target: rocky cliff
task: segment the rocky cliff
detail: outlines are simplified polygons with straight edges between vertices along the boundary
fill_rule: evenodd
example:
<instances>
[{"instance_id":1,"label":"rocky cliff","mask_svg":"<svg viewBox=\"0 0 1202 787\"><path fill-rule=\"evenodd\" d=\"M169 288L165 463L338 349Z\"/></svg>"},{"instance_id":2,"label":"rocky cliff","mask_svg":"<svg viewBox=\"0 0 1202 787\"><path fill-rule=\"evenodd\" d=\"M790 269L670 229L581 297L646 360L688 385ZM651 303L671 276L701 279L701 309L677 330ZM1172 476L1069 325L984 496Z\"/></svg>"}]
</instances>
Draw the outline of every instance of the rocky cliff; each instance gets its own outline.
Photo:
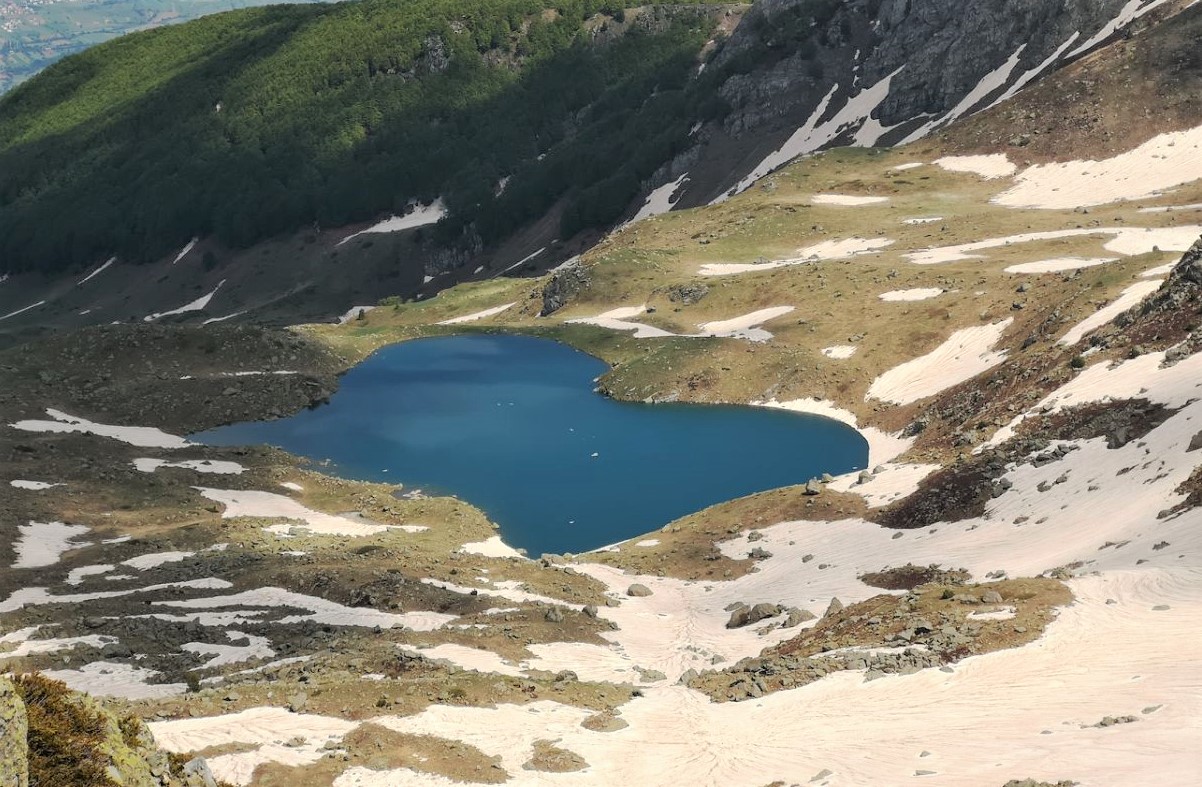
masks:
<instances>
[{"instance_id":1,"label":"rocky cliff","mask_svg":"<svg viewBox=\"0 0 1202 787\"><path fill-rule=\"evenodd\" d=\"M681 207L703 204L733 188L738 190L792 158L832 144L891 145L920 138L964 116L985 109L1102 44L1178 9L1172 0L1067 0L1061 4L1030 0L854 0L843 4L814 0L762 0L756 3L708 67L729 72L719 91L734 109L721 123L698 135L699 144L663 172L659 182L671 181L687 170L691 183L678 196Z\"/></svg>"},{"instance_id":2,"label":"rocky cliff","mask_svg":"<svg viewBox=\"0 0 1202 787\"><path fill-rule=\"evenodd\" d=\"M203 758L182 761L159 749L145 724L135 716L119 717L88 696L69 691L63 684L37 675L21 675L14 678L0 677L0 783L8 787L27 787L31 785L70 785L74 787L153 787L172 785L179 787L218 787Z\"/></svg>"}]
</instances>

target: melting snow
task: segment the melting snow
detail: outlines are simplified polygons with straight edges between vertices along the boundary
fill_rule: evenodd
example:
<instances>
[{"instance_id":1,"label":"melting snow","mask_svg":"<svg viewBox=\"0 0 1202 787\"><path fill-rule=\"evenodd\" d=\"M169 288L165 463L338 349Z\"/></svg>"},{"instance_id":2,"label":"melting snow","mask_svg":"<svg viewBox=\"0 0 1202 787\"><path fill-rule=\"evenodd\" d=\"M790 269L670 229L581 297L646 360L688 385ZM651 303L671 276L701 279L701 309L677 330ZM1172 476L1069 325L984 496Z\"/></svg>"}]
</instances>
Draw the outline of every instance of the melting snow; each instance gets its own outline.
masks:
<instances>
[{"instance_id":1,"label":"melting snow","mask_svg":"<svg viewBox=\"0 0 1202 787\"><path fill-rule=\"evenodd\" d=\"M134 446L173 449L187 447L192 445L185 440L151 427L136 427L109 425L96 423L49 408L45 411L53 420L23 420L10 425L22 431L67 433L76 432L114 438Z\"/></svg>"},{"instance_id":2,"label":"melting snow","mask_svg":"<svg viewBox=\"0 0 1202 787\"><path fill-rule=\"evenodd\" d=\"M821 349L821 353L826 357L837 360L845 360L850 358L857 352L858 347L854 345L839 345Z\"/></svg>"},{"instance_id":3,"label":"melting snow","mask_svg":"<svg viewBox=\"0 0 1202 787\"><path fill-rule=\"evenodd\" d=\"M880 300L888 302L906 302L927 300L938 296L943 293L943 289L939 288L918 288L914 289L900 290L883 293L878 296Z\"/></svg>"},{"instance_id":4,"label":"melting snow","mask_svg":"<svg viewBox=\"0 0 1202 787\"><path fill-rule=\"evenodd\" d=\"M889 197L871 196L862 196L830 194L813 195L811 202L816 205L852 207L885 203L889 201Z\"/></svg>"},{"instance_id":5,"label":"melting snow","mask_svg":"<svg viewBox=\"0 0 1202 787\"><path fill-rule=\"evenodd\" d=\"M158 601L154 604L177 608L207 610L234 607L289 607L306 610L309 614L291 615L275 622L281 625L288 625L304 621L311 621L325 625L392 628L403 627L418 631L432 631L456 619L455 615L422 611L394 614L363 607L351 608L335 602L278 588L267 587L230 595L184 600Z\"/></svg>"},{"instance_id":6,"label":"melting snow","mask_svg":"<svg viewBox=\"0 0 1202 787\"><path fill-rule=\"evenodd\" d=\"M80 525L70 525L59 522L41 523L31 521L27 524L18 526L19 537L13 547L17 557L11 568L35 568L53 565L59 561L61 555L66 551L90 545L86 543L80 543L75 540L89 531L88 527Z\"/></svg>"},{"instance_id":7,"label":"melting snow","mask_svg":"<svg viewBox=\"0 0 1202 787\"><path fill-rule=\"evenodd\" d=\"M1101 265L1116 261L1118 258L1090 258L1066 257L1064 258L1056 258L1014 265L1003 269L1007 273L1021 273L1026 274L1056 272L1082 269Z\"/></svg>"},{"instance_id":8,"label":"melting snow","mask_svg":"<svg viewBox=\"0 0 1202 787\"><path fill-rule=\"evenodd\" d=\"M211 655L211 659L195 669L208 669L260 658L265 659L273 657L276 653L270 646L270 641L265 637L248 634L238 631L231 630L224 633L233 643L244 639L247 644L240 645L236 644L228 645L195 642L185 643L180 646L182 650L200 655Z\"/></svg>"},{"instance_id":9,"label":"melting snow","mask_svg":"<svg viewBox=\"0 0 1202 787\"><path fill-rule=\"evenodd\" d=\"M463 553L494 557L506 558L515 557L519 558L523 556L515 549L504 543L500 536L492 536L484 541L464 544L458 551Z\"/></svg>"},{"instance_id":10,"label":"melting snow","mask_svg":"<svg viewBox=\"0 0 1202 787\"><path fill-rule=\"evenodd\" d=\"M23 308L11 312L0 317L0 321L8 319L44 305L46 301L42 300Z\"/></svg>"},{"instance_id":11,"label":"melting snow","mask_svg":"<svg viewBox=\"0 0 1202 787\"><path fill-rule=\"evenodd\" d=\"M394 216L373 225L364 230L351 234L336 244L340 246L361 235L366 234L392 233L419 227L439 222L447 213L443 200L439 199L428 205L419 205L411 212L402 216Z\"/></svg>"},{"instance_id":12,"label":"melting snow","mask_svg":"<svg viewBox=\"0 0 1202 787\"><path fill-rule=\"evenodd\" d=\"M10 480L10 485L15 488L33 491L40 491L56 487L66 485L61 483L53 483L40 481L24 480Z\"/></svg>"},{"instance_id":13,"label":"melting snow","mask_svg":"<svg viewBox=\"0 0 1202 787\"><path fill-rule=\"evenodd\" d=\"M934 163L943 169L954 172L975 174L987 180L1007 177L1017 172L1017 167L1011 162L1005 154L995 154L991 155L963 156L951 156L937 159Z\"/></svg>"},{"instance_id":14,"label":"melting snow","mask_svg":"<svg viewBox=\"0 0 1202 787\"><path fill-rule=\"evenodd\" d=\"M211 717L183 719L150 723L149 727L157 743L169 751L182 753L235 744L249 744L257 746L253 751L210 757L207 761L215 778L237 785L250 785L255 768L264 763L275 762L288 766L299 767L316 762L328 753L326 743L335 743L358 726L359 722L308 714L295 714L279 707L257 707L236 713ZM298 746L290 746L285 743L294 738L304 739L304 743Z\"/></svg>"},{"instance_id":15,"label":"melting snow","mask_svg":"<svg viewBox=\"0 0 1202 787\"><path fill-rule=\"evenodd\" d=\"M652 191L646 199L644 204L625 226L629 226L647 218L669 212L675 204L674 195L688 179L687 172L674 181L660 186Z\"/></svg>"},{"instance_id":16,"label":"melting snow","mask_svg":"<svg viewBox=\"0 0 1202 787\"><path fill-rule=\"evenodd\" d=\"M202 310L206 308L212 299L224 284L226 280L223 279L212 291L181 307L160 313L154 313L146 316L142 319L147 322L155 321L163 317L172 316Z\"/></svg>"},{"instance_id":17,"label":"melting snow","mask_svg":"<svg viewBox=\"0 0 1202 787\"><path fill-rule=\"evenodd\" d=\"M195 555L195 552L187 551L168 551L148 554L122 561L121 565L130 567L140 571L146 570L170 563L179 562Z\"/></svg>"},{"instance_id":18,"label":"melting snow","mask_svg":"<svg viewBox=\"0 0 1202 787\"><path fill-rule=\"evenodd\" d=\"M933 395L982 373L1005 360L1007 352L992 349L1014 320L1009 318L998 323L961 329L952 334L943 344L925 355L902 364L880 375L869 388L867 397L897 404L908 404Z\"/></svg>"},{"instance_id":19,"label":"melting snow","mask_svg":"<svg viewBox=\"0 0 1202 787\"><path fill-rule=\"evenodd\" d=\"M115 256L110 258L96 269L77 282L76 286L82 285L109 268L111 265L115 263L117 258Z\"/></svg>"},{"instance_id":20,"label":"melting snow","mask_svg":"<svg viewBox=\"0 0 1202 787\"><path fill-rule=\"evenodd\" d=\"M438 325L454 325L472 322L497 315L505 311L515 305L515 303L508 303L466 315L446 320L436 323Z\"/></svg>"},{"instance_id":21,"label":"melting snow","mask_svg":"<svg viewBox=\"0 0 1202 787\"><path fill-rule=\"evenodd\" d=\"M50 679L63 681L71 689L100 697L119 697L132 700L145 699L159 699L186 693L186 684L158 684L150 682L159 672L126 664L99 661L90 663L78 669L45 670L41 673Z\"/></svg>"},{"instance_id":22,"label":"melting snow","mask_svg":"<svg viewBox=\"0 0 1202 787\"><path fill-rule=\"evenodd\" d=\"M1126 289L1111 303L1095 312L1072 328L1057 343L1068 346L1075 344L1092 331L1108 323L1124 311L1136 305L1149 295L1157 290L1164 280L1154 279L1137 282Z\"/></svg>"},{"instance_id":23,"label":"melting snow","mask_svg":"<svg viewBox=\"0 0 1202 787\"><path fill-rule=\"evenodd\" d=\"M1020 173L1013 187L995 197L993 201L1007 207L1045 209L1069 209L1081 206L1093 206L1126 200L1136 200L1157 196L1167 190L1202 178L1202 126L1190 130L1158 135L1133 150L1102 161L1074 161L1033 166Z\"/></svg>"},{"instance_id":24,"label":"melting snow","mask_svg":"<svg viewBox=\"0 0 1202 787\"><path fill-rule=\"evenodd\" d=\"M174 265L181 261L196 245L200 238L194 237L188 242L172 261L172 265Z\"/></svg>"},{"instance_id":25,"label":"melting snow","mask_svg":"<svg viewBox=\"0 0 1202 787\"><path fill-rule=\"evenodd\" d=\"M137 458L132 462L136 469L142 472L151 473L162 467L190 469L200 473L223 474L242 474L246 468L236 462L216 460L197 460L169 461L152 458Z\"/></svg>"},{"instance_id":26,"label":"melting snow","mask_svg":"<svg viewBox=\"0 0 1202 787\"><path fill-rule=\"evenodd\" d=\"M817 261L843 259L880 250L892 245L895 241L885 238L867 239L855 237L846 239L825 241L800 249L797 257L760 263L709 263L701 265L700 274L706 276L717 276L769 270L777 268L804 264Z\"/></svg>"},{"instance_id":27,"label":"melting snow","mask_svg":"<svg viewBox=\"0 0 1202 787\"><path fill-rule=\"evenodd\" d=\"M203 496L224 506L222 518L252 517L293 519L302 521L304 525L297 525L320 535L359 536L375 535L387 531L388 526L356 521L340 516L332 515L310 509L286 496L262 491L246 490L229 490L195 487ZM286 525L271 529L273 532L290 530L293 526Z\"/></svg>"}]
</instances>

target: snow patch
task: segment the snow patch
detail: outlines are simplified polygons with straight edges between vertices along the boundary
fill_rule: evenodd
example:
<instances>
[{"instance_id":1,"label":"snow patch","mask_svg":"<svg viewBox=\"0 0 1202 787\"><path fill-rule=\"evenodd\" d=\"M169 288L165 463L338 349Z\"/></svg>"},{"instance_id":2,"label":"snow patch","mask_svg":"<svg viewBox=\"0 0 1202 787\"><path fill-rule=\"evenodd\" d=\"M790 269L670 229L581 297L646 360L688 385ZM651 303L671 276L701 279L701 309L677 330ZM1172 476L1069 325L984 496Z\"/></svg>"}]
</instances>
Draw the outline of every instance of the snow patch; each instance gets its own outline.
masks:
<instances>
[{"instance_id":1,"label":"snow patch","mask_svg":"<svg viewBox=\"0 0 1202 787\"><path fill-rule=\"evenodd\" d=\"M900 290L883 293L878 296L880 300L887 302L904 302L921 301L931 299L941 295L944 291L940 288L917 288L913 289Z\"/></svg>"},{"instance_id":2,"label":"snow patch","mask_svg":"<svg viewBox=\"0 0 1202 787\"><path fill-rule=\"evenodd\" d=\"M870 386L866 397L897 404L908 404L931 396L969 379L1003 362L1007 355L1006 351L996 351L992 349L1012 322L1012 317L997 323L958 330L930 353L902 364L880 375Z\"/></svg>"},{"instance_id":3,"label":"snow patch","mask_svg":"<svg viewBox=\"0 0 1202 787\"><path fill-rule=\"evenodd\" d=\"M718 276L760 271L792 266L825 260L835 260L844 259L881 250L893 244L893 240L885 238L867 239L855 237L846 239L825 241L798 250L796 257L759 263L708 263L701 266L699 273L704 276Z\"/></svg>"},{"instance_id":4,"label":"snow patch","mask_svg":"<svg viewBox=\"0 0 1202 787\"><path fill-rule=\"evenodd\" d=\"M96 697L118 697L132 700L149 699L160 699L186 693L186 684L172 684L150 683L151 679L161 674L157 671L120 663L96 661L77 669L43 670L42 674L50 679L62 681L73 690L90 694Z\"/></svg>"},{"instance_id":5,"label":"snow patch","mask_svg":"<svg viewBox=\"0 0 1202 787\"><path fill-rule=\"evenodd\" d=\"M230 461L214 460L184 460L175 462L152 458L136 458L132 463L137 470L146 473L151 473L162 467L187 469L202 473L236 475L243 473L246 469L238 463Z\"/></svg>"},{"instance_id":6,"label":"snow patch","mask_svg":"<svg viewBox=\"0 0 1202 787\"><path fill-rule=\"evenodd\" d=\"M110 258L96 269L77 282L76 286L81 286L110 267L111 265L115 263L117 258L115 256Z\"/></svg>"},{"instance_id":7,"label":"snow patch","mask_svg":"<svg viewBox=\"0 0 1202 787\"><path fill-rule=\"evenodd\" d=\"M16 479L9 482L11 486L15 488L33 491L40 491L60 486L64 486L66 484Z\"/></svg>"},{"instance_id":8,"label":"snow patch","mask_svg":"<svg viewBox=\"0 0 1202 787\"><path fill-rule=\"evenodd\" d=\"M446 320L436 323L443 326L460 324L472 322L494 316L503 312L515 305L515 301L510 303L486 309L466 315Z\"/></svg>"},{"instance_id":9,"label":"snow patch","mask_svg":"<svg viewBox=\"0 0 1202 787\"><path fill-rule=\"evenodd\" d=\"M137 447L174 449L188 447L192 444L183 439L151 427L134 427L100 424L53 409L48 408L46 412L53 420L22 420L10 425L22 431L37 432L70 433L75 432L113 438Z\"/></svg>"},{"instance_id":10,"label":"snow patch","mask_svg":"<svg viewBox=\"0 0 1202 787\"><path fill-rule=\"evenodd\" d=\"M1077 343L1087 334L1108 323L1120 314L1139 303L1146 297L1157 290L1164 280L1155 279L1137 282L1126 289L1113 301L1071 328L1057 343L1067 346Z\"/></svg>"},{"instance_id":11,"label":"snow patch","mask_svg":"<svg viewBox=\"0 0 1202 787\"><path fill-rule=\"evenodd\" d=\"M435 223L441 220L447 212L441 198L428 205L418 205L410 212L402 216L392 216L358 232L352 234L343 239L336 245L341 246L353 239L365 234L375 234L399 232Z\"/></svg>"},{"instance_id":12,"label":"snow patch","mask_svg":"<svg viewBox=\"0 0 1202 787\"><path fill-rule=\"evenodd\" d=\"M862 206L887 203L890 198L877 196L863 196L832 194L819 194L812 197L811 202L816 205L850 207Z\"/></svg>"},{"instance_id":13,"label":"snow patch","mask_svg":"<svg viewBox=\"0 0 1202 787\"><path fill-rule=\"evenodd\" d=\"M934 163L945 170L953 172L974 174L986 180L1001 178L1013 175L1017 170L1016 165L1011 162L1005 154L992 154L990 155L964 156L950 156L937 159Z\"/></svg>"},{"instance_id":14,"label":"snow patch","mask_svg":"<svg viewBox=\"0 0 1202 787\"><path fill-rule=\"evenodd\" d=\"M1032 166L1018 175L1016 185L992 199L996 204L1017 208L1048 209L1068 209L1155 197L1168 190L1202 178L1202 125L1189 130L1158 135L1133 150L1102 161L1082 160Z\"/></svg>"},{"instance_id":15,"label":"snow patch","mask_svg":"<svg viewBox=\"0 0 1202 787\"><path fill-rule=\"evenodd\" d=\"M258 607L283 607L304 610L307 614L291 615L274 622L279 625L289 625L309 620L323 625L392 628L402 627L417 631L433 631L456 619L455 615L424 611L419 611L396 614L379 611L368 607L349 607L335 602L274 587L266 587L229 595L185 600L155 601L154 604L173 608L209 610L235 607L252 609Z\"/></svg>"},{"instance_id":16,"label":"snow patch","mask_svg":"<svg viewBox=\"0 0 1202 787\"><path fill-rule=\"evenodd\" d=\"M492 536L482 542L465 543L458 551L462 553L479 555L488 557L509 558L522 558L522 554L512 547L504 543L500 536Z\"/></svg>"},{"instance_id":17,"label":"snow patch","mask_svg":"<svg viewBox=\"0 0 1202 787\"><path fill-rule=\"evenodd\" d=\"M89 531L88 527L80 525L70 525L59 522L41 523L32 521L27 524L18 526L18 537L13 547L16 558L11 568L37 568L56 564L64 552L90 545L75 541Z\"/></svg>"},{"instance_id":18,"label":"snow patch","mask_svg":"<svg viewBox=\"0 0 1202 787\"><path fill-rule=\"evenodd\" d=\"M674 197L679 190L688 180L688 174L684 173L674 181L659 186L650 193L638 211L623 227L632 225L642 220L671 211L676 201Z\"/></svg>"},{"instance_id":19,"label":"snow patch","mask_svg":"<svg viewBox=\"0 0 1202 787\"><path fill-rule=\"evenodd\" d=\"M349 536L354 537L375 535L388 531L388 526L362 522L313 510L286 496L262 491L248 490L227 490L199 487L193 487L205 497L224 506L223 518L251 517L292 519L302 521L304 525L296 525L319 535ZM270 532L286 532L292 529L292 524L269 527Z\"/></svg>"},{"instance_id":20,"label":"snow patch","mask_svg":"<svg viewBox=\"0 0 1202 787\"><path fill-rule=\"evenodd\" d=\"M1014 265L1003 269L1007 273L1032 274L1076 270L1099 266L1116 261L1118 258L1090 258L1066 257L1064 258L1056 258Z\"/></svg>"},{"instance_id":21,"label":"snow patch","mask_svg":"<svg viewBox=\"0 0 1202 787\"><path fill-rule=\"evenodd\" d=\"M178 315L205 309L216 294L224 284L226 280L223 279L212 291L181 307L160 313L155 313L148 315L142 319L146 322L152 322L164 317Z\"/></svg>"},{"instance_id":22,"label":"snow patch","mask_svg":"<svg viewBox=\"0 0 1202 787\"><path fill-rule=\"evenodd\" d=\"M854 345L839 345L821 349L821 353L826 357L837 360L845 360L851 358L858 351L858 347Z\"/></svg>"}]
</instances>

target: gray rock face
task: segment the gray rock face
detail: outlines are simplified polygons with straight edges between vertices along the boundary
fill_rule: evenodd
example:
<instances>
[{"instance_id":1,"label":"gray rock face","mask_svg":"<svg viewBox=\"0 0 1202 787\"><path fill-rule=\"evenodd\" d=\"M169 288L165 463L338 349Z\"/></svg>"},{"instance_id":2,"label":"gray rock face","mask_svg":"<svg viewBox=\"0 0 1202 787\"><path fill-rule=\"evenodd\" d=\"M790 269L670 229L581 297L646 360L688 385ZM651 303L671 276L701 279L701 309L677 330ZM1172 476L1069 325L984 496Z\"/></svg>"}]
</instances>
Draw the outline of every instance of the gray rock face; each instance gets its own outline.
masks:
<instances>
[{"instance_id":1,"label":"gray rock face","mask_svg":"<svg viewBox=\"0 0 1202 787\"><path fill-rule=\"evenodd\" d=\"M540 312L540 316L547 316L557 311L567 305L571 298L590 284L591 280L586 270L581 266L577 264L568 266L555 273L544 287L542 293L543 306Z\"/></svg>"},{"instance_id":2,"label":"gray rock face","mask_svg":"<svg viewBox=\"0 0 1202 787\"><path fill-rule=\"evenodd\" d=\"M28 787L28 764L27 717L24 705L8 678L0 676L0 784L16 787Z\"/></svg>"},{"instance_id":3,"label":"gray rock face","mask_svg":"<svg viewBox=\"0 0 1202 787\"><path fill-rule=\"evenodd\" d=\"M823 7L808 0L757 0L708 68L731 72L718 91L735 109L711 135L743 140L753 136L785 141L829 97L825 118L829 118L863 91L889 78L889 91L871 113L888 132L859 135L860 123L854 121L832 140L818 139L817 144L896 144L933 119L939 124L984 108L1028 74L1047 74L1118 15L1128 0L848 0ZM671 172L687 169L693 182L680 196L680 207L692 207L713 198L739 181L749 168L706 176L708 150L692 148L658 174L658 182L669 182ZM986 77L996 73L1000 78L995 89L964 105L965 100ZM811 29L810 36L781 34L781 30ZM1006 64L1017 54L1013 69ZM1065 45L1076 32L1075 42Z\"/></svg>"},{"instance_id":4,"label":"gray rock face","mask_svg":"<svg viewBox=\"0 0 1202 787\"><path fill-rule=\"evenodd\" d=\"M185 778L189 779L189 783L196 783L205 787L217 787L217 782L205 760L203 758L197 757L185 763L182 770Z\"/></svg>"},{"instance_id":5,"label":"gray rock face","mask_svg":"<svg viewBox=\"0 0 1202 787\"><path fill-rule=\"evenodd\" d=\"M668 289L668 297L671 302L676 303L681 303L687 305L695 304L701 300L709 293L709 289L706 285L698 283L675 285Z\"/></svg>"}]
</instances>

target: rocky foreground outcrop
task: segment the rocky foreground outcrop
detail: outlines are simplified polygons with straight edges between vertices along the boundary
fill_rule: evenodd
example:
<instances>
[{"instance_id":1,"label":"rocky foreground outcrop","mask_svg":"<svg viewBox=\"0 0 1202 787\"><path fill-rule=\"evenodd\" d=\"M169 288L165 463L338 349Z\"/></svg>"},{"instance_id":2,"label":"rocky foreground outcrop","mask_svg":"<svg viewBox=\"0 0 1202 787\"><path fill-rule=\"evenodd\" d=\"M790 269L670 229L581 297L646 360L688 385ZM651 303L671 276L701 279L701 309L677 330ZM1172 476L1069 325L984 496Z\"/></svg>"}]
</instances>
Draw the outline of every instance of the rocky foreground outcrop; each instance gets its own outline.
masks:
<instances>
[{"instance_id":1,"label":"rocky foreground outcrop","mask_svg":"<svg viewBox=\"0 0 1202 787\"><path fill-rule=\"evenodd\" d=\"M70 691L63 684L32 673L11 678L0 676L0 784L9 787L35 787L39 785L69 785L79 787L218 787L203 758L184 761L159 749L145 724L135 716L118 717L89 696Z\"/></svg>"}]
</instances>

